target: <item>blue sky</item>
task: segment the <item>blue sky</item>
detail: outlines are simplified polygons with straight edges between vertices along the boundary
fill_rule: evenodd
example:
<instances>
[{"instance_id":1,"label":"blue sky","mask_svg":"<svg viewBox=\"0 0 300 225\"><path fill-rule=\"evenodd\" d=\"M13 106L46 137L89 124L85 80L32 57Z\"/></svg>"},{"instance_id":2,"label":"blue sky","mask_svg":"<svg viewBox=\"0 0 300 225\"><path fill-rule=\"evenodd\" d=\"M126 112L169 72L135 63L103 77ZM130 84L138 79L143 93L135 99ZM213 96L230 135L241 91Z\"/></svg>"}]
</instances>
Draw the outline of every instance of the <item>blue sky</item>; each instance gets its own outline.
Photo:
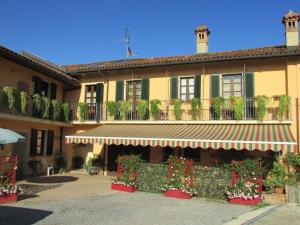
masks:
<instances>
[{"instance_id":1,"label":"blue sky","mask_svg":"<svg viewBox=\"0 0 300 225\"><path fill-rule=\"evenodd\" d=\"M3 1L1 3L0 26L0 44L17 51L27 50L58 64L71 64L123 59L126 53L124 44L122 40L126 26L131 30L131 47L134 52L138 52L140 57L149 57L191 54L195 53L195 38L193 30L201 23L205 23L211 31L209 42L209 52L258 47L270 45L284 44L284 28L281 22L281 18L290 9L300 12L300 0L255 0L241 1L221 0L217 1L209 0L182 1L178 0L101 0L72 0L28 0L24 1L10 0Z\"/></svg>"}]
</instances>

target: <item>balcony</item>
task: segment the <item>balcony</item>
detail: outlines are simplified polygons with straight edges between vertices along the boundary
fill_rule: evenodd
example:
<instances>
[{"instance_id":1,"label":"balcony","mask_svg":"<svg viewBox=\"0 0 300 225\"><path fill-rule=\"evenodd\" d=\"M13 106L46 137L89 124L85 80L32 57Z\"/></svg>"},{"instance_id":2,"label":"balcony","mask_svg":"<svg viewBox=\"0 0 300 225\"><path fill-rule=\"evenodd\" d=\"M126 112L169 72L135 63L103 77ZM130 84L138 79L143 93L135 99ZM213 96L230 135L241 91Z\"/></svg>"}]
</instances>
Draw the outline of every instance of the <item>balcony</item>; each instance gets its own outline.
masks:
<instances>
[{"instance_id":1,"label":"balcony","mask_svg":"<svg viewBox=\"0 0 300 225\"><path fill-rule=\"evenodd\" d=\"M70 122L70 108L69 104L65 103L61 103L56 100L51 100L47 97L39 96L41 95L36 94L32 96L25 92L19 92L12 87L6 87L0 88L0 118L33 122L53 124L61 126L67 126L66 123Z\"/></svg>"},{"instance_id":2,"label":"balcony","mask_svg":"<svg viewBox=\"0 0 300 225\"><path fill-rule=\"evenodd\" d=\"M283 97L279 96L274 97L259 96L245 99L240 97L236 98L231 96L229 99L218 98L210 99L195 99L190 101L170 100L154 100L148 102L143 100L137 103L125 101L119 102L107 102L102 104L70 103L71 111L71 120L75 123L99 123L97 122L111 123L124 121L141 122L154 122L173 121L177 123L188 121L194 123L201 123L210 122L214 123L238 121L237 122L249 121L261 123L267 121L275 121L279 122L292 120L291 109L291 102L290 97L286 96Z\"/></svg>"}]
</instances>

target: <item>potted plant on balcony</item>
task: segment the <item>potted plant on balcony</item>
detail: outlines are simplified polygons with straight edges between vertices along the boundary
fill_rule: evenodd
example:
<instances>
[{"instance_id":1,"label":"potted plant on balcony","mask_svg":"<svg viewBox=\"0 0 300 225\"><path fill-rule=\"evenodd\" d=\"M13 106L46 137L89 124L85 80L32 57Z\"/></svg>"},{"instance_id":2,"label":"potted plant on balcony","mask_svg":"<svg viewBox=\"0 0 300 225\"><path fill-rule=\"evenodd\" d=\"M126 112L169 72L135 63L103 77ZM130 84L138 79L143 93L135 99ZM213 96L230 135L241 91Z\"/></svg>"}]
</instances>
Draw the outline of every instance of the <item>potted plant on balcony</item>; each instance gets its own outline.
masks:
<instances>
[{"instance_id":1,"label":"potted plant on balcony","mask_svg":"<svg viewBox=\"0 0 300 225\"><path fill-rule=\"evenodd\" d=\"M70 122L70 112L71 114L70 104L68 103L63 103L61 104L62 114L62 118L63 122Z\"/></svg>"},{"instance_id":2,"label":"potted plant on balcony","mask_svg":"<svg viewBox=\"0 0 300 225\"><path fill-rule=\"evenodd\" d=\"M212 99L211 105L213 118L219 120L221 118L221 114L223 106L225 102L225 99L222 97L216 97Z\"/></svg>"},{"instance_id":3,"label":"potted plant on balcony","mask_svg":"<svg viewBox=\"0 0 300 225\"><path fill-rule=\"evenodd\" d=\"M176 120L181 120L182 118L183 111L182 110L182 100L180 99L175 99L174 102L174 108L173 110L175 117Z\"/></svg>"},{"instance_id":4,"label":"potted plant on balcony","mask_svg":"<svg viewBox=\"0 0 300 225\"><path fill-rule=\"evenodd\" d=\"M192 120L196 120L197 118L201 118L201 114L202 108L201 100L198 98L193 98L191 101L191 106L192 116Z\"/></svg>"},{"instance_id":5,"label":"potted plant on balcony","mask_svg":"<svg viewBox=\"0 0 300 225\"><path fill-rule=\"evenodd\" d=\"M139 117L140 120L144 120L146 116L148 109L148 101L144 100L139 100L137 103L137 110Z\"/></svg>"},{"instance_id":6,"label":"potted plant on balcony","mask_svg":"<svg viewBox=\"0 0 300 225\"><path fill-rule=\"evenodd\" d=\"M136 156L130 155L132 156L124 156L120 157L118 161L117 176L113 181L111 187L111 189L116 190L127 192L132 192L136 191L137 186L138 168L138 164L139 160L137 156Z\"/></svg>"},{"instance_id":7,"label":"potted plant on balcony","mask_svg":"<svg viewBox=\"0 0 300 225\"><path fill-rule=\"evenodd\" d=\"M159 118L159 106L161 105L161 101L157 99L154 99L150 101L150 112L151 116L154 120L158 120Z\"/></svg>"},{"instance_id":8,"label":"potted plant on balcony","mask_svg":"<svg viewBox=\"0 0 300 225\"><path fill-rule=\"evenodd\" d=\"M112 120L113 120L117 111L117 106L116 102L112 101L108 101L107 106L108 115L111 121Z\"/></svg>"},{"instance_id":9,"label":"potted plant on balcony","mask_svg":"<svg viewBox=\"0 0 300 225\"><path fill-rule=\"evenodd\" d=\"M273 191L277 194L282 194L284 193L284 189L286 182L286 174L284 166L279 162L278 163L278 158L275 162L274 160L273 168L274 169L270 170L267 178L265 181L265 185L268 190Z\"/></svg>"},{"instance_id":10,"label":"potted plant on balcony","mask_svg":"<svg viewBox=\"0 0 300 225\"><path fill-rule=\"evenodd\" d=\"M131 108L131 105L129 101L121 101L118 103L119 105L120 116L122 120L125 120L127 116L127 114Z\"/></svg>"},{"instance_id":11,"label":"potted plant on balcony","mask_svg":"<svg viewBox=\"0 0 300 225\"><path fill-rule=\"evenodd\" d=\"M79 108L79 120L82 122L84 122L88 114L89 108L89 107L87 103L79 102L78 106Z\"/></svg>"},{"instance_id":12,"label":"potted plant on balcony","mask_svg":"<svg viewBox=\"0 0 300 225\"><path fill-rule=\"evenodd\" d=\"M291 103L291 99L290 96L285 95L281 95L280 94L279 99L278 113L277 116L280 121L281 121L288 118L288 115Z\"/></svg>"},{"instance_id":13,"label":"potted plant on balcony","mask_svg":"<svg viewBox=\"0 0 300 225\"><path fill-rule=\"evenodd\" d=\"M194 187L193 176L193 171L192 160L189 160L189 161L182 157L174 156L170 156L169 160L168 161L168 179L167 183L162 186L162 191L164 191L166 197L172 197L184 199L188 199L192 198L192 196L196 194L196 191Z\"/></svg>"},{"instance_id":14,"label":"potted plant on balcony","mask_svg":"<svg viewBox=\"0 0 300 225\"><path fill-rule=\"evenodd\" d=\"M25 115L27 111L28 99L28 94L26 92L22 91L20 93L20 110L23 115Z\"/></svg>"},{"instance_id":15,"label":"potted plant on balcony","mask_svg":"<svg viewBox=\"0 0 300 225\"><path fill-rule=\"evenodd\" d=\"M230 96L229 99L232 105L233 105L234 119L237 120L241 120L243 115L243 98L239 96Z\"/></svg>"},{"instance_id":16,"label":"potted plant on balcony","mask_svg":"<svg viewBox=\"0 0 300 225\"><path fill-rule=\"evenodd\" d=\"M6 87L3 87L3 97L4 104L7 108L10 114L11 113L16 113L17 111L17 103L16 92L14 88L9 86L5 86Z\"/></svg>"},{"instance_id":17,"label":"potted plant on balcony","mask_svg":"<svg viewBox=\"0 0 300 225\"><path fill-rule=\"evenodd\" d=\"M263 95L259 95L255 97L255 100L257 104L257 117L259 121L263 121L265 117L267 107L266 109L267 101L268 103L269 99L267 96Z\"/></svg>"}]
</instances>

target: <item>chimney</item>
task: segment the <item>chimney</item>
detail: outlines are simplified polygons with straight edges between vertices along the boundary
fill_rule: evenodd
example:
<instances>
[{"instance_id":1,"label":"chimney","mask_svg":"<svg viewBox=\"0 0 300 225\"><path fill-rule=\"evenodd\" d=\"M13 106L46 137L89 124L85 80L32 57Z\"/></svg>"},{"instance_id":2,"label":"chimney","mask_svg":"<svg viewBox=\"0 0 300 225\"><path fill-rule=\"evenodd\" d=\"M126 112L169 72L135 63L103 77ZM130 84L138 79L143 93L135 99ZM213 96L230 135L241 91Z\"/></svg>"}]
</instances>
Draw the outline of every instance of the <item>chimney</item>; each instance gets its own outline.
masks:
<instances>
[{"instance_id":1,"label":"chimney","mask_svg":"<svg viewBox=\"0 0 300 225\"><path fill-rule=\"evenodd\" d=\"M298 23L300 19L300 14L296 13L291 10L282 18L282 22L285 26L285 27L286 47L298 47L299 45L299 36L298 27Z\"/></svg>"},{"instance_id":2,"label":"chimney","mask_svg":"<svg viewBox=\"0 0 300 225\"><path fill-rule=\"evenodd\" d=\"M210 32L205 24L201 24L195 31L196 39L196 48L197 53L208 53L208 37L210 33Z\"/></svg>"}]
</instances>

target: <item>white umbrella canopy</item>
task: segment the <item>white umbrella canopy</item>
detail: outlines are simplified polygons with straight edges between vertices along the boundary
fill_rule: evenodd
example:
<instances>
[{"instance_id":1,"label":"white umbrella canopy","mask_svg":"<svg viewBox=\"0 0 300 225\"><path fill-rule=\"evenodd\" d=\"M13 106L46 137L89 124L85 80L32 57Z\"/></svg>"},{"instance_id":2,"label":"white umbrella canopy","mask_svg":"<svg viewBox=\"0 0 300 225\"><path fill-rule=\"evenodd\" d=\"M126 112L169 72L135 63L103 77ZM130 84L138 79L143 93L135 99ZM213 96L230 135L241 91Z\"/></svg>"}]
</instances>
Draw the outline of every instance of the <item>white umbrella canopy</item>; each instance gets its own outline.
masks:
<instances>
[{"instance_id":1,"label":"white umbrella canopy","mask_svg":"<svg viewBox=\"0 0 300 225\"><path fill-rule=\"evenodd\" d=\"M20 142L25 140L25 137L22 136L15 132L8 129L0 128L0 144L6 144Z\"/></svg>"}]
</instances>

